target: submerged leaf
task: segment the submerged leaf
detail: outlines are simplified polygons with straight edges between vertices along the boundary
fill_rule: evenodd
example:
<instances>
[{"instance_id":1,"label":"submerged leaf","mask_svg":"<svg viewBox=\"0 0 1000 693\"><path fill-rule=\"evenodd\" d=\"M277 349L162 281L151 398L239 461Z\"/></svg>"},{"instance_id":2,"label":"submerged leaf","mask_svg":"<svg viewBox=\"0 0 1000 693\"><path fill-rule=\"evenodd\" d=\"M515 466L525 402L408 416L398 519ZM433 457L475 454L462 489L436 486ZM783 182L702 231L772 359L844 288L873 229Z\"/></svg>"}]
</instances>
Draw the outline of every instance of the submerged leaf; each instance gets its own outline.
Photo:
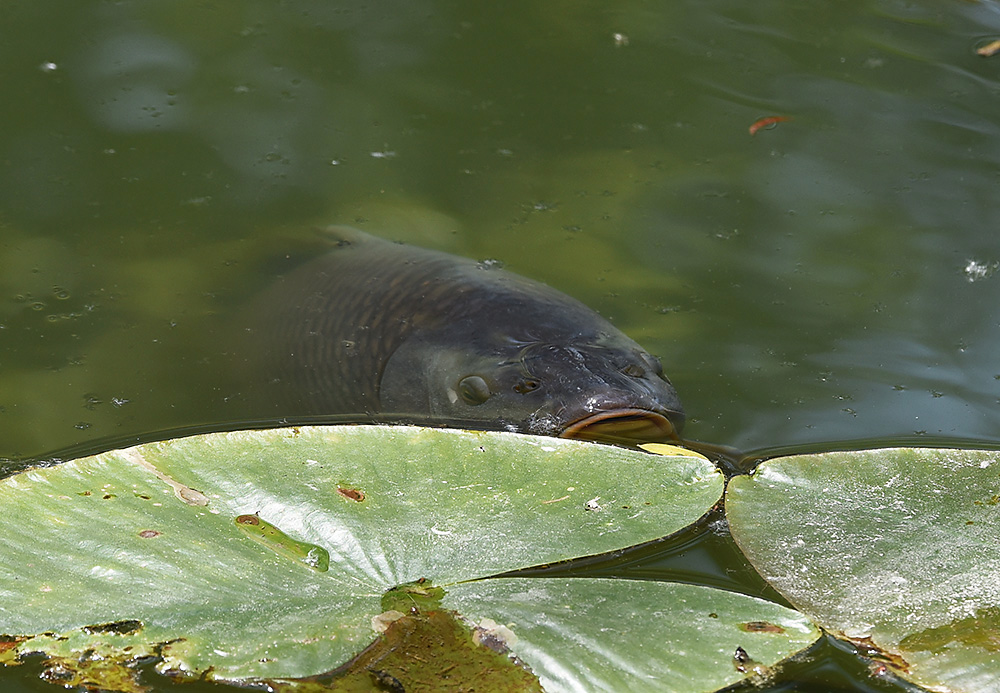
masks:
<instances>
[{"instance_id":1,"label":"submerged leaf","mask_svg":"<svg viewBox=\"0 0 1000 693\"><path fill-rule=\"evenodd\" d=\"M899 448L785 457L764 462L753 477L734 478L727 491L726 504L732 535L759 572L794 604L830 631L855 642L909 680L936 690L978 692L1000 690L1000 451Z\"/></svg>"},{"instance_id":2,"label":"submerged leaf","mask_svg":"<svg viewBox=\"0 0 1000 693\"><path fill-rule=\"evenodd\" d=\"M288 681L266 681L267 688L278 693L318 693L322 691L382 691L404 693L408 691L476 691L480 693L543 693L537 677L528 668L510 656L507 648L483 641L480 629L471 627L453 612L446 610L431 611L414 611L393 621L382 636L352 660L331 673L304 680Z\"/></svg>"}]
</instances>

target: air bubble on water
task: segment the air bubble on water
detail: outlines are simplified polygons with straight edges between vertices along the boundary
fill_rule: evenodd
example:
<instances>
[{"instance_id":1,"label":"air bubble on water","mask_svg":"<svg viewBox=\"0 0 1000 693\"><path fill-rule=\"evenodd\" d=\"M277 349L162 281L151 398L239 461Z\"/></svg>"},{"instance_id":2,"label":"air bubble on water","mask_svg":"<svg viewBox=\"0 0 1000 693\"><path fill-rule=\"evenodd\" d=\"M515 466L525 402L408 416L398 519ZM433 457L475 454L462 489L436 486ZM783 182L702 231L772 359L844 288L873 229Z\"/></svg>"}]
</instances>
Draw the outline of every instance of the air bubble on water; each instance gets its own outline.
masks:
<instances>
[{"instance_id":1,"label":"air bubble on water","mask_svg":"<svg viewBox=\"0 0 1000 693\"><path fill-rule=\"evenodd\" d=\"M991 277L1000 267L1000 262L995 261L989 262L983 262L973 259L969 259L963 270L967 280L970 283Z\"/></svg>"},{"instance_id":2,"label":"air bubble on water","mask_svg":"<svg viewBox=\"0 0 1000 693\"><path fill-rule=\"evenodd\" d=\"M65 300L70 298L71 294L69 290L63 287L59 286L53 286L52 290L52 294L56 299L61 300Z\"/></svg>"},{"instance_id":3,"label":"air bubble on water","mask_svg":"<svg viewBox=\"0 0 1000 693\"><path fill-rule=\"evenodd\" d=\"M44 72L53 72L58 69L58 65L54 62L49 61L45 61L39 65L39 69Z\"/></svg>"},{"instance_id":4,"label":"air bubble on water","mask_svg":"<svg viewBox=\"0 0 1000 693\"><path fill-rule=\"evenodd\" d=\"M478 263L478 268L486 270L497 269L502 269L504 265L503 261L493 258L486 258Z\"/></svg>"}]
</instances>

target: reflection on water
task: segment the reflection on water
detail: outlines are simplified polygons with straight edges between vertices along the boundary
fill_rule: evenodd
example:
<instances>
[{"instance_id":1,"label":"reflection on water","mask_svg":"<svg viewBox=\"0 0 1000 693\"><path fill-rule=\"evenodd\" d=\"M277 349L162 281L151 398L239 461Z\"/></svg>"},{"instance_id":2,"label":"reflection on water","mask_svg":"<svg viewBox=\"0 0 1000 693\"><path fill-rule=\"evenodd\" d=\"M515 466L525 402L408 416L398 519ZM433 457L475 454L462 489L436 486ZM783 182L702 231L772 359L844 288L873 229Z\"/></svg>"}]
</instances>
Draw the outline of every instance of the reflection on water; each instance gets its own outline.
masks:
<instances>
[{"instance_id":1,"label":"reflection on water","mask_svg":"<svg viewBox=\"0 0 1000 693\"><path fill-rule=\"evenodd\" d=\"M1000 443L1000 317L1000 243L996 234L1000 154L999 59L976 56L975 46L1000 34L996 3L857 1L821 5L722 3L653 7L638 2L469 6L437 0L399 3L248 2L236 7L200 2L34 2L5 3L0 61L7 102L0 121L0 457L21 458L164 430L251 418L240 383L233 381L210 330L277 273L313 223L347 223L414 243L480 259L497 258L513 271L551 284L592 306L661 359L689 414L687 436L749 450L841 445L846 440ZM793 118L749 137L749 124L772 114Z\"/></svg>"}]
</instances>

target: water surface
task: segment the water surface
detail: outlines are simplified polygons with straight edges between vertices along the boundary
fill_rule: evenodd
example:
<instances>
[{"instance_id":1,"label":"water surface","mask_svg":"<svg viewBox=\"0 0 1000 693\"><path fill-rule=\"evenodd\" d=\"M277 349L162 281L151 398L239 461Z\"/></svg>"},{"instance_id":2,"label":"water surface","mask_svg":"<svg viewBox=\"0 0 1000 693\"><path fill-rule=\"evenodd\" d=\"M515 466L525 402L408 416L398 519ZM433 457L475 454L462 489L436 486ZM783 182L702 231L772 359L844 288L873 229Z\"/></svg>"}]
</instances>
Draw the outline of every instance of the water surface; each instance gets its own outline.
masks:
<instances>
[{"instance_id":1,"label":"water surface","mask_svg":"<svg viewBox=\"0 0 1000 693\"><path fill-rule=\"evenodd\" d=\"M0 457L16 460L109 445L169 429L237 422L253 414L207 331L268 280L282 256L317 224L348 223L386 237L504 263L507 268L550 284L588 303L661 358L689 413L688 436L748 450L827 448L857 443L992 444L1000 443L1000 242L996 201L1000 196L1000 58L981 58L974 48L1000 35L1000 6L994 2L924 1L621 3L326 2L315 0L209 2L9 0L0 10L0 66L6 102L0 118ZM637 563L644 576L664 576L673 559L652 554ZM897 690L851 673L845 690ZM774 114L791 118L751 136L749 125ZM17 673L1 674L11 691L34 685Z\"/></svg>"}]
</instances>

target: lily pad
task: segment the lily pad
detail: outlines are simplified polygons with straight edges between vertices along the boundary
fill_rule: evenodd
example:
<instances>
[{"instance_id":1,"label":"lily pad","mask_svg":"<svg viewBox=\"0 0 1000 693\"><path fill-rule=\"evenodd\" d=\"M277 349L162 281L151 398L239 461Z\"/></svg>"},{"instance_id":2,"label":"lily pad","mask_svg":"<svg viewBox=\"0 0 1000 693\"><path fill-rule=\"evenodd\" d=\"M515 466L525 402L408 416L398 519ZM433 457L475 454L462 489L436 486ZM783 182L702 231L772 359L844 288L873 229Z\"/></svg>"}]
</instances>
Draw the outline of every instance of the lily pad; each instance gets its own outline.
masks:
<instances>
[{"instance_id":1,"label":"lily pad","mask_svg":"<svg viewBox=\"0 0 1000 693\"><path fill-rule=\"evenodd\" d=\"M16 645L20 654L39 651L69 659L89 650L103 653L109 648L130 659L159 653L164 671L233 681L308 676L331 670L364 648L374 637L370 619L379 613L382 594L394 586L430 577L439 586L539 564L622 548L674 532L699 518L722 494L722 477L708 461L687 457L664 457L595 444L510 434L376 426L332 426L211 434L133 447L21 473L0 482L0 529L6 545L0 555L0 634L29 637Z\"/></svg>"},{"instance_id":2,"label":"lily pad","mask_svg":"<svg viewBox=\"0 0 1000 693\"><path fill-rule=\"evenodd\" d=\"M673 583L608 579L503 578L452 586L443 602L477 623L486 618L505 624L517 638L509 649L532 668L547 693L645 691L711 692L749 678L767 679L774 664L813 644L821 633L803 614L761 599L708 587Z\"/></svg>"},{"instance_id":3,"label":"lily pad","mask_svg":"<svg viewBox=\"0 0 1000 693\"><path fill-rule=\"evenodd\" d=\"M733 537L755 567L789 601L834 634L855 642L869 655L882 660L904 678L934 690L976 692L1000 690L1000 451L895 448L786 457L765 462L752 477L733 478L726 494L726 506Z\"/></svg>"}]
</instances>

